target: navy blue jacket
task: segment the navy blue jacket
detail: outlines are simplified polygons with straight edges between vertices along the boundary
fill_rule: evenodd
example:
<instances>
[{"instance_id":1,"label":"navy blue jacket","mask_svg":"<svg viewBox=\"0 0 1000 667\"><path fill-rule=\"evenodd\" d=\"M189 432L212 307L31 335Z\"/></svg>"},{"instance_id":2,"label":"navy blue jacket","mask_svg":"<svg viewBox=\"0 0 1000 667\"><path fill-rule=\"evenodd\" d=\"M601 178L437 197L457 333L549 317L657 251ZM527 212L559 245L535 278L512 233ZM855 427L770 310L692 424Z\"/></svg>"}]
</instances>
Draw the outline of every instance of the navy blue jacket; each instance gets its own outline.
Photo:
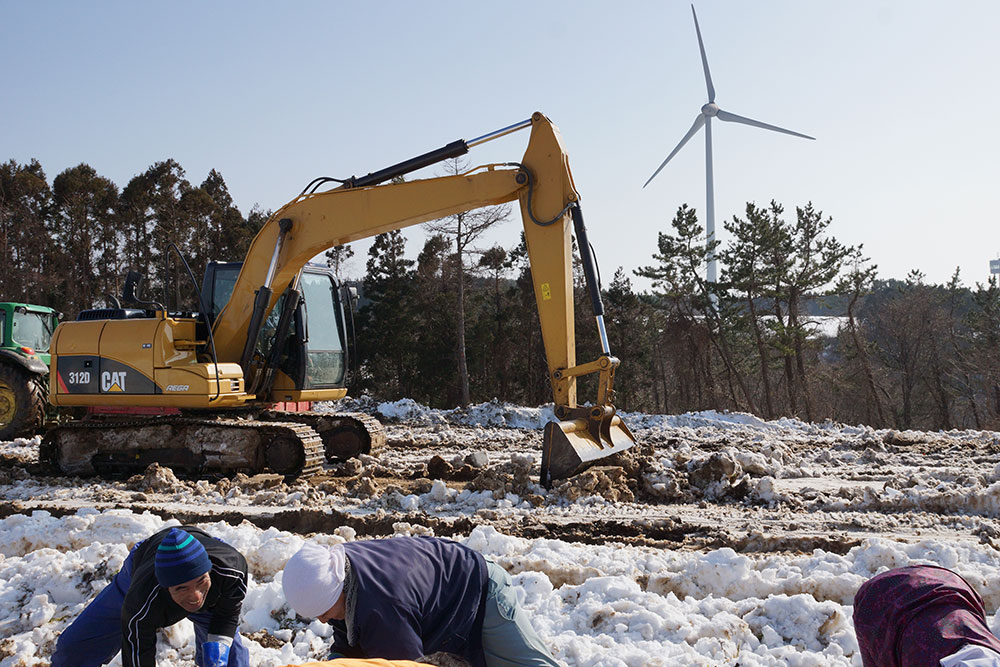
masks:
<instances>
[{"instance_id":1,"label":"navy blue jacket","mask_svg":"<svg viewBox=\"0 0 1000 667\"><path fill-rule=\"evenodd\" d=\"M129 585L122 607L122 662L125 667L155 664L157 629L170 626L188 617L188 613L172 599L167 589L160 586L155 577L155 555L158 547L171 528L165 528L137 545L131 555L133 568ZM212 565L210 573L211 584L201 613L211 613L207 633L234 637L237 631L242 604L247 591L247 563L242 554L231 546L194 527L181 526L204 546Z\"/></svg>"},{"instance_id":2,"label":"navy blue jacket","mask_svg":"<svg viewBox=\"0 0 1000 667\"><path fill-rule=\"evenodd\" d=\"M482 630L485 606L487 575L486 562L480 554L454 541L427 537L398 537L345 543L344 548L358 587L353 620L354 647L348 644L345 622L334 622L334 651L341 654L392 659L412 659L440 651L461 655L475 667L485 667L482 645Z\"/></svg>"}]
</instances>

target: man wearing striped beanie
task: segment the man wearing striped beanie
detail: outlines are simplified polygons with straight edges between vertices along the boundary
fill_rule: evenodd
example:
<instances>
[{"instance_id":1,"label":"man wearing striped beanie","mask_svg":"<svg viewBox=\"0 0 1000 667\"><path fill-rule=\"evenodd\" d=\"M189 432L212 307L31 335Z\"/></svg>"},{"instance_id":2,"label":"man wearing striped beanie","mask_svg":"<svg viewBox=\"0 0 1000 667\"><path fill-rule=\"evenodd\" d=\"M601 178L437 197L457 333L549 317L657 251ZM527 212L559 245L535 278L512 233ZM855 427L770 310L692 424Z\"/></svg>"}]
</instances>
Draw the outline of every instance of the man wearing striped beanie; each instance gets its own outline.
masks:
<instances>
[{"instance_id":1,"label":"man wearing striped beanie","mask_svg":"<svg viewBox=\"0 0 1000 667\"><path fill-rule=\"evenodd\" d=\"M134 547L117 575L59 638L51 663L52 667L98 667L111 661L120 649L123 667L155 667L156 631L189 617L196 631L195 662L200 667L249 667L248 651L241 643L238 628L241 605L246 594L247 568L245 557L234 548L194 527L173 527L162 530Z\"/></svg>"}]
</instances>

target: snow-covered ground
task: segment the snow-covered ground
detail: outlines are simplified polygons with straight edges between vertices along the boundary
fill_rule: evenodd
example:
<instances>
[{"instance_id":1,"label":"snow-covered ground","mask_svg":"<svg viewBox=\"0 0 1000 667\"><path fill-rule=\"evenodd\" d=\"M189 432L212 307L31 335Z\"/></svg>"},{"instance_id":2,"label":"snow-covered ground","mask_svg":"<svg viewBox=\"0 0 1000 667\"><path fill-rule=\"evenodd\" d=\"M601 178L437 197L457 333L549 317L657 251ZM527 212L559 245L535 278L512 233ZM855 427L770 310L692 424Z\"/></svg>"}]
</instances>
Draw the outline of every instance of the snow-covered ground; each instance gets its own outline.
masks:
<instances>
[{"instance_id":1,"label":"snow-covered ground","mask_svg":"<svg viewBox=\"0 0 1000 667\"><path fill-rule=\"evenodd\" d=\"M545 491L536 484L540 428L552 411L490 403L452 411L430 410L407 400L385 405L356 400L345 407L374 413L386 422L390 445L381 453L329 469L322 478L288 485L264 478L184 482L159 469L128 481L82 480L32 474L38 439L0 443L0 639L0 667L45 665L59 634L116 572L134 542L177 520L196 524L245 553L252 576L240 626L255 665L297 664L324 657L329 633L326 625L300 622L283 604L280 569L306 537L328 542L410 534L435 534L456 539L506 567L537 630L567 665L861 665L851 621L853 595L863 581L883 570L914 562L934 563L956 570L983 595L993 628L1000 597L1000 435L992 432L900 432L787 419L766 422L745 414L623 415L641 444L619 460ZM186 621L162 633L158 665L193 665L193 629Z\"/></svg>"}]
</instances>

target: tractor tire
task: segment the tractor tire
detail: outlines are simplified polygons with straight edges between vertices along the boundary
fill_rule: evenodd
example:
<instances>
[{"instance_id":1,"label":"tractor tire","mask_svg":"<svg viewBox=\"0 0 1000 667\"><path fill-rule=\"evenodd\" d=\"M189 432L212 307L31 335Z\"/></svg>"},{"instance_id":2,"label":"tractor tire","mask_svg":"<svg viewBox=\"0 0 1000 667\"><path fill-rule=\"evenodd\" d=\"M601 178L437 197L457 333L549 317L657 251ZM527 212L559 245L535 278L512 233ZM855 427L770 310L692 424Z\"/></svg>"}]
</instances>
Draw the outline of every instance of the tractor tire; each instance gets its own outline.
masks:
<instances>
[{"instance_id":1,"label":"tractor tire","mask_svg":"<svg viewBox=\"0 0 1000 667\"><path fill-rule=\"evenodd\" d=\"M12 440L17 437L30 436L43 425L45 414L45 395L44 386L41 377L11 365L0 365L0 441Z\"/></svg>"}]
</instances>

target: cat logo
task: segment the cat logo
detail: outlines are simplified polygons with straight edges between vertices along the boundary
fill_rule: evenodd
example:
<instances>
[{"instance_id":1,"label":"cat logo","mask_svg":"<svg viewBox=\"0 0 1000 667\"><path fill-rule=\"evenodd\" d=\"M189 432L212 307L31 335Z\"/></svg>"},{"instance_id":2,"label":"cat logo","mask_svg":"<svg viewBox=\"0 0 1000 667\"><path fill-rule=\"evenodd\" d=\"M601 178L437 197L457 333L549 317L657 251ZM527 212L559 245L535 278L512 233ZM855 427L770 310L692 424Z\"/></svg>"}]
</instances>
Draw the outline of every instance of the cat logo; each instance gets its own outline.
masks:
<instances>
[{"instance_id":1,"label":"cat logo","mask_svg":"<svg viewBox=\"0 0 1000 667\"><path fill-rule=\"evenodd\" d=\"M114 372L104 371L101 375L101 388L102 392L125 392L126 371Z\"/></svg>"}]
</instances>

